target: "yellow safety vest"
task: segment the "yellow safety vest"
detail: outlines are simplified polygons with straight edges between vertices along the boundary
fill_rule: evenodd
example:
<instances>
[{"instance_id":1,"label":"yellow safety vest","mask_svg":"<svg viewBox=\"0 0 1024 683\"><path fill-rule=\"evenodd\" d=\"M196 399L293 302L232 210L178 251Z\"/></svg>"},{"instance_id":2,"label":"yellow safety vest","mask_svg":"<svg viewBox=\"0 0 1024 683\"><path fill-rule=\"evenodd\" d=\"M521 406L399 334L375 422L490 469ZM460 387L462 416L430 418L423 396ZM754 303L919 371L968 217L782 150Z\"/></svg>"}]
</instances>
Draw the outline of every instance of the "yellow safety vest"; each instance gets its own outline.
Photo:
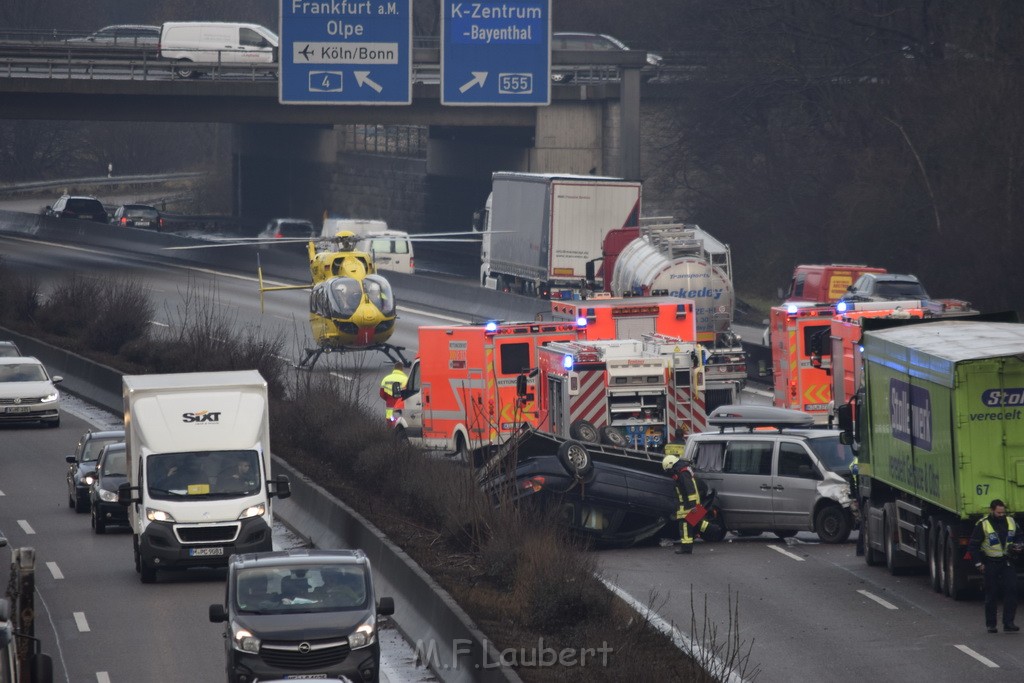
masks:
<instances>
[{"instance_id":1,"label":"yellow safety vest","mask_svg":"<svg viewBox=\"0 0 1024 683\"><path fill-rule=\"evenodd\" d=\"M404 388L408 379L407 375L403 372L394 370L381 380L381 388L390 395L394 395L392 393L393 383L397 382Z\"/></svg>"},{"instance_id":2,"label":"yellow safety vest","mask_svg":"<svg viewBox=\"0 0 1024 683\"><path fill-rule=\"evenodd\" d=\"M1016 530L1016 523L1012 516L1006 515L1008 529L1006 543L1004 544L1000 543L997 533L988 516L984 517L981 521L982 528L984 535L984 539L981 545L981 549L988 558L995 559L999 559L1005 557L1007 545L1013 544Z\"/></svg>"}]
</instances>

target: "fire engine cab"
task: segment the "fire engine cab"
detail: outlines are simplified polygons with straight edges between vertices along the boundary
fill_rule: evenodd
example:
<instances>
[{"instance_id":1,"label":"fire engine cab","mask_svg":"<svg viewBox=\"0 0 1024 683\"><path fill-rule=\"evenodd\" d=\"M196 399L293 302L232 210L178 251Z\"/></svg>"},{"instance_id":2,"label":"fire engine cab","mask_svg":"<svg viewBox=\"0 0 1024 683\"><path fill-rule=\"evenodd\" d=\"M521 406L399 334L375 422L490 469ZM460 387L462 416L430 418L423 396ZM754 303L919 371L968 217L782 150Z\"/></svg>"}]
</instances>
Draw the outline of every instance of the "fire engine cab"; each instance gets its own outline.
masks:
<instances>
[{"instance_id":1,"label":"fire engine cab","mask_svg":"<svg viewBox=\"0 0 1024 683\"><path fill-rule=\"evenodd\" d=\"M428 449L452 452L466 459L474 452L500 444L524 422L537 427L540 417L537 405L538 384L537 379L538 349L553 342L577 341L583 335L576 322L552 322L492 323L451 327L425 326L419 328L419 352L409 371L409 379L403 392L404 406L392 425L402 434Z\"/></svg>"},{"instance_id":2,"label":"fire engine cab","mask_svg":"<svg viewBox=\"0 0 1024 683\"><path fill-rule=\"evenodd\" d=\"M773 307L770 313L770 321L774 387L774 406L798 410L812 415L817 423L827 423L831 393L831 348L830 343L831 319L835 313L835 305L812 302L791 302L785 305Z\"/></svg>"},{"instance_id":3,"label":"fire engine cab","mask_svg":"<svg viewBox=\"0 0 1024 683\"><path fill-rule=\"evenodd\" d=\"M639 339L645 334L659 333L691 342L697 341L697 324L693 300L663 297L613 298L596 294L586 301L552 301L552 314L555 319L577 322L586 329L585 340Z\"/></svg>"}]
</instances>

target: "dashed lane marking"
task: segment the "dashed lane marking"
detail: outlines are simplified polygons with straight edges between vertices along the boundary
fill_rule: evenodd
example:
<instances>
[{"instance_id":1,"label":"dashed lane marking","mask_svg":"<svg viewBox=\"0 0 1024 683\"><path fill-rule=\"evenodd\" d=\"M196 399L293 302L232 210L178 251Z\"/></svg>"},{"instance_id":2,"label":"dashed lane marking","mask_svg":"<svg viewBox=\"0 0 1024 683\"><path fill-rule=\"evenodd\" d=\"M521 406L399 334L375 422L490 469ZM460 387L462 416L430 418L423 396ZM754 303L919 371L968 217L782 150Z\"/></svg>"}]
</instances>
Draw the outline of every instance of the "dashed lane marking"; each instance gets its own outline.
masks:
<instances>
[{"instance_id":1,"label":"dashed lane marking","mask_svg":"<svg viewBox=\"0 0 1024 683\"><path fill-rule=\"evenodd\" d=\"M102 671L96 673L97 683L110 683L111 679L107 671Z\"/></svg>"},{"instance_id":2,"label":"dashed lane marking","mask_svg":"<svg viewBox=\"0 0 1024 683\"><path fill-rule=\"evenodd\" d=\"M89 632L90 628L86 619L84 612L74 612L73 614L77 627L80 632Z\"/></svg>"},{"instance_id":3,"label":"dashed lane marking","mask_svg":"<svg viewBox=\"0 0 1024 683\"><path fill-rule=\"evenodd\" d=\"M56 562L50 561L46 563L46 565L50 571L54 579L59 580L64 579L64 575L58 566Z\"/></svg>"},{"instance_id":4,"label":"dashed lane marking","mask_svg":"<svg viewBox=\"0 0 1024 683\"><path fill-rule=\"evenodd\" d=\"M958 644L955 647L978 661L989 668L1000 668L998 664L978 653L966 645Z\"/></svg>"},{"instance_id":5,"label":"dashed lane marking","mask_svg":"<svg viewBox=\"0 0 1024 683\"><path fill-rule=\"evenodd\" d=\"M899 608L878 596L875 595L866 590L860 589L857 592L870 599L889 610L898 610Z\"/></svg>"},{"instance_id":6,"label":"dashed lane marking","mask_svg":"<svg viewBox=\"0 0 1024 683\"><path fill-rule=\"evenodd\" d=\"M768 545L767 547L796 561L802 562L806 560L805 559L794 554L789 552L781 547L776 545Z\"/></svg>"},{"instance_id":7,"label":"dashed lane marking","mask_svg":"<svg viewBox=\"0 0 1024 683\"><path fill-rule=\"evenodd\" d=\"M18 520L17 523L22 529L25 533L29 535L33 535L36 533L26 520Z\"/></svg>"}]
</instances>

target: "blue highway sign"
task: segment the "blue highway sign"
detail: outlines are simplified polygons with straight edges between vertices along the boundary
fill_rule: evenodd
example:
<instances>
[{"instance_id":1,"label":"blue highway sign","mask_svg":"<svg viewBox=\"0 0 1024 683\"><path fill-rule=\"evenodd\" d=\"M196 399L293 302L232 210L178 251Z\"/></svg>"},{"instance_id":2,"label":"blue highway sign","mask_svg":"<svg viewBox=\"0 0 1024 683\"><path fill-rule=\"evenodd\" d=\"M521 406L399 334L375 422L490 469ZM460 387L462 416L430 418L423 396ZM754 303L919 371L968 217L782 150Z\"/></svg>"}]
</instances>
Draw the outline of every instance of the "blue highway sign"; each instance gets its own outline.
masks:
<instances>
[{"instance_id":1,"label":"blue highway sign","mask_svg":"<svg viewBox=\"0 0 1024 683\"><path fill-rule=\"evenodd\" d=\"M486 0L472 1L442 0L441 83L441 104L458 105L536 106L550 104L550 60L551 0Z\"/></svg>"},{"instance_id":2,"label":"blue highway sign","mask_svg":"<svg viewBox=\"0 0 1024 683\"><path fill-rule=\"evenodd\" d=\"M281 0L279 102L283 104L350 104L373 105L411 104L412 42L412 0Z\"/></svg>"}]
</instances>

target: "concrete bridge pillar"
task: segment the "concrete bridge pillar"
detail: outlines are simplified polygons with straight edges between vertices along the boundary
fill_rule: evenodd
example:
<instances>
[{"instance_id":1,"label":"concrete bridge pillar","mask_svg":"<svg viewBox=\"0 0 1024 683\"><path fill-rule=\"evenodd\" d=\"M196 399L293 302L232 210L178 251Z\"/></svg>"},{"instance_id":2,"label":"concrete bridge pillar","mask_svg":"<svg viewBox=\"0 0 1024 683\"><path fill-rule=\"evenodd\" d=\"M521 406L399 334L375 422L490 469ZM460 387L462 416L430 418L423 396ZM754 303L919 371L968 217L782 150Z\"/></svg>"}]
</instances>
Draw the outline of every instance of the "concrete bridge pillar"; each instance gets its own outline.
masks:
<instances>
[{"instance_id":1,"label":"concrete bridge pillar","mask_svg":"<svg viewBox=\"0 0 1024 683\"><path fill-rule=\"evenodd\" d=\"M337 144L333 127L323 126L271 124L237 124L233 126L232 159L233 214L240 217L250 231L266 217L297 217L311 219L318 225L324 209L328 207L327 194L337 155Z\"/></svg>"}]
</instances>

